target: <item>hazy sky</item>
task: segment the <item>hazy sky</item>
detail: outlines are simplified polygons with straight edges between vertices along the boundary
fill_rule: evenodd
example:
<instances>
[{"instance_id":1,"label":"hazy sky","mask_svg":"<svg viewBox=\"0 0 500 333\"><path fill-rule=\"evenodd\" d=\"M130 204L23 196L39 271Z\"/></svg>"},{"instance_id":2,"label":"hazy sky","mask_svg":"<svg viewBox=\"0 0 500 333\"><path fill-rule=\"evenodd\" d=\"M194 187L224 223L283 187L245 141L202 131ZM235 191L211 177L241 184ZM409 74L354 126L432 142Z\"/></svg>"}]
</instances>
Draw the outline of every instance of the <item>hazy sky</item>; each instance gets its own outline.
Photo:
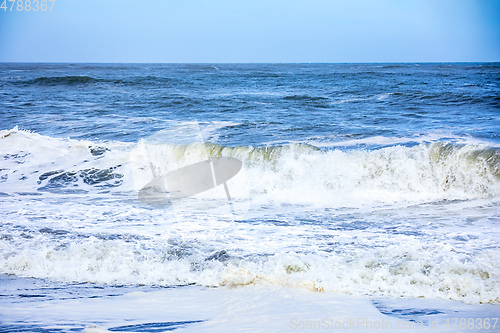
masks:
<instances>
[{"instance_id":1,"label":"hazy sky","mask_svg":"<svg viewBox=\"0 0 500 333\"><path fill-rule=\"evenodd\" d=\"M0 8L0 61L31 62L405 62L500 61L500 0L204 0L56 0L51 11L25 12L9 11L10 1L6 12Z\"/></svg>"}]
</instances>

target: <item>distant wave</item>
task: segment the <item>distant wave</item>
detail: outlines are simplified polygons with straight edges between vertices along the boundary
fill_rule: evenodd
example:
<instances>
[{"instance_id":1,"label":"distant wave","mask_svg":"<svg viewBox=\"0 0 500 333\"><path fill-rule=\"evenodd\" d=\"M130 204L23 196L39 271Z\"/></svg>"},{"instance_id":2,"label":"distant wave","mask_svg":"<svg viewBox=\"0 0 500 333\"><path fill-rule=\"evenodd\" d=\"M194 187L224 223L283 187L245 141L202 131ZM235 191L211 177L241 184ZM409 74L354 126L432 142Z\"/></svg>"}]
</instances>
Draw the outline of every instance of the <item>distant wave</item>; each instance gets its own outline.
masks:
<instances>
[{"instance_id":1,"label":"distant wave","mask_svg":"<svg viewBox=\"0 0 500 333\"><path fill-rule=\"evenodd\" d=\"M317 96L301 95L290 95L284 97L285 100L289 100L306 101L327 101L330 99L326 97Z\"/></svg>"},{"instance_id":2,"label":"distant wave","mask_svg":"<svg viewBox=\"0 0 500 333\"><path fill-rule=\"evenodd\" d=\"M390 64L382 66L382 68L387 69L401 68L405 68L406 66L407 65L397 64Z\"/></svg>"},{"instance_id":3,"label":"distant wave","mask_svg":"<svg viewBox=\"0 0 500 333\"><path fill-rule=\"evenodd\" d=\"M29 84L45 85L49 86L62 85L74 85L87 84L97 82L97 79L87 76L56 76L52 77L39 77L32 80L24 81L24 83Z\"/></svg>"},{"instance_id":4,"label":"distant wave","mask_svg":"<svg viewBox=\"0 0 500 333\"><path fill-rule=\"evenodd\" d=\"M68 86L89 85L98 83L116 85L123 85L128 86L156 84L167 83L172 80L169 78L150 76L140 76L128 79L112 78L111 79L105 78L96 78L84 75L81 76L62 76L40 77L32 79L16 81L12 81L9 83L16 85L25 85L54 86Z\"/></svg>"}]
</instances>

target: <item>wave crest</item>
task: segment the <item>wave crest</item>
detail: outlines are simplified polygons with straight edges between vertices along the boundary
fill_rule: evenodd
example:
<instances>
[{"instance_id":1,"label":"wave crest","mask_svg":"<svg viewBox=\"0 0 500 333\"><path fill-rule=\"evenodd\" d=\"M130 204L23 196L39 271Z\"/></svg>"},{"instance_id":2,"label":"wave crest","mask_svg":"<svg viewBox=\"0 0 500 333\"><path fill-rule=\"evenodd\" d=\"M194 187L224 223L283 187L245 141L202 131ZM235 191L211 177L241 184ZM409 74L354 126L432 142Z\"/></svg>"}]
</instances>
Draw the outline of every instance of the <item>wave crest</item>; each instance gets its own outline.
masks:
<instances>
[{"instance_id":1,"label":"wave crest","mask_svg":"<svg viewBox=\"0 0 500 333\"><path fill-rule=\"evenodd\" d=\"M497 197L500 193L500 148L476 144L456 144L444 142L424 143L412 147L394 146L373 150L323 150L307 144L290 144L260 147L244 146L229 147L211 143L194 143L183 145L142 141L137 144L116 142L97 142L57 139L15 129L0 132L1 147L0 154L3 158L3 166L0 172L0 187L8 189L27 187L27 191L43 190L47 185L51 188L71 185L72 189L99 189L104 183L109 187L139 190L157 175L161 175L181 167L211 158L232 157L242 161L243 168L238 176L231 180L231 195L237 198L248 197L248 191L257 199L271 202L308 203L331 206L346 206L382 203L407 202L413 203L444 200L464 200Z\"/></svg>"},{"instance_id":2,"label":"wave crest","mask_svg":"<svg viewBox=\"0 0 500 333\"><path fill-rule=\"evenodd\" d=\"M473 145L458 145L440 142L409 147L395 146L372 151L356 150L345 152L338 150L322 150L306 144L290 144L281 146L263 147L240 146L230 147L206 143L194 143L187 145L153 144L143 142L132 152L143 169L152 169L159 174L208 158L232 157L240 159L244 164L243 172L246 178L246 182L235 181L233 187L237 193L239 187L248 187L256 195L265 194L268 200L275 200L289 202L304 202L328 204L353 204L363 202L385 202L469 199L493 197L500 193L499 188L500 149Z\"/></svg>"}]
</instances>

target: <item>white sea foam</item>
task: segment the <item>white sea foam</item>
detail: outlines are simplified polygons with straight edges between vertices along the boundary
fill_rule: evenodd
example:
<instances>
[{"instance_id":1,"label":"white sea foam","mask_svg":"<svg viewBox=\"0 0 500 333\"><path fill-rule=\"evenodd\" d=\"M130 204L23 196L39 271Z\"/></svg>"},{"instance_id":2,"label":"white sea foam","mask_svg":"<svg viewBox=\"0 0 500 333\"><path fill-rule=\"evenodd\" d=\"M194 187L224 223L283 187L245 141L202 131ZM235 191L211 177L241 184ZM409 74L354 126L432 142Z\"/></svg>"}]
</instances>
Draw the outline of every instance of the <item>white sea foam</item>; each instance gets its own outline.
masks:
<instances>
[{"instance_id":1,"label":"white sea foam","mask_svg":"<svg viewBox=\"0 0 500 333\"><path fill-rule=\"evenodd\" d=\"M234 157L243 161L241 184L236 178L233 182L233 195L238 198L238 189L249 189L257 197L264 195L263 200L334 205L355 205L361 203L392 203L400 201L417 202L437 200L471 199L497 196L500 192L499 169L500 154L497 148L473 144L459 145L445 142L423 143L413 147L393 146L373 151L356 150L345 152L339 150L321 151L312 146L300 144L270 147L239 146L235 148L197 142L185 145L141 141L137 144L114 142L97 142L56 139L14 129L0 133L2 144L1 152L4 156L4 181L2 187L3 192L36 190L51 180L51 174L40 178L43 173L58 171L77 173L83 170L110 170L125 177L120 178L123 184L120 189L139 189L152 179L154 172L160 174L212 157ZM80 176L72 186L88 190L83 183L85 176ZM91 185L102 181L106 177L86 182Z\"/></svg>"},{"instance_id":2,"label":"white sea foam","mask_svg":"<svg viewBox=\"0 0 500 333\"><path fill-rule=\"evenodd\" d=\"M39 231L9 230L9 236L0 238L0 266L2 273L36 277L69 282L93 282L113 285L136 284L171 286L192 284L215 287L226 286L231 287L253 285L303 288L316 291L341 292L356 295L422 297L459 300L470 303L499 303L500 287L500 265L498 249L494 247L495 239L484 234L470 240L466 245L459 241L435 239L430 233L427 240L410 235L382 234L360 230L349 232L315 226L299 225L284 230L272 225L241 224L233 222L185 220L159 223L158 217L153 225L147 225L150 216L144 211L145 218L140 226L142 233L134 236L110 225L87 222L91 227L82 229L86 224L71 222L61 231L43 228ZM103 213L95 210L96 217ZM129 232L137 228L131 225ZM487 249L478 251L482 247Z\"/></svg>"},{"instance_id":3,"label":"white sea foam","mask_svg":"<svg viewBox=\"0 0 500 333\"><path fill-rule=\"evenodd\" d=\"M458 145L442 143L422 144L410 148L399 146L390 147L373 151L320 151L312 146L297 144L274 147L227 147L208 144L173 145L165 144L149 144L142 141L132 153L134 170L144 173L135 177L139 188L151 180L151 170L161 173L211 157L234 157L243 161L244 165L242 172L244 181L238 184L238 177L233 182L233 195L238 199L238 188L249 189L255 196L272 201L299 203L307 203L331 206L346 206L370 203L421 202L439 200L471 199L496 196L500 193L499 170L499 149L478 145Z\"/></svg>"},{"instance_id":4,"label":"white sea foam","mask_svg":"<svg viewBox=\"0 0 500 333\"><path fill-rule=\"evenodd\" d=\"M63 291L72 297L58 297L59 285L44 281L23 279L0 276L2 280L1 289L2 295L17 295L22 292L25 297L5 297L0 304L0 311L3 317L0 329L31 331L51 330L72 331L82 330L87 333L122 332L146 332L174 330L185 332L237 332L241 331L264 332L286 332L307 330L362 332L373 331L394 332L409 331L456 332L460 325L466 327L461 319L474 318L474 328L466 331L480 331L485 323L490 326L486 331L496 331L495 322L498 313L497 306L488 304L469 305L454 301L417 299L363 298L336 293L317 293L302 289L290 288L249 286L245 288L206 288L195 286L176 288L119 287L93 288L80 285L66 285ZM27 299L29 295L40 296Z\"/></svg>"},{"instance_id":5,"label":"white sea foam","mask_svg":"<svg viewBox=\"0 0 500 333\"><path fill-rule=\"evenodd\" d=\"M357 295L421 297L451 299L474 303L500 303L500 256L495 236L498 232L499 150L482 145L439 142L421 144L411 147L396 146L370 151L323 151L309 145L295 144L272 147L227 147L199 142L185 145L141 141L137 144L114 142L98 142L56 139L14 129L0 132L0 153L3 157L0 187L2 193L3 227L0 243L0 272L63 281L94 282L112 284L235 286L255 285L297 287L318 291L342 292ZM228 182L235 205L249 201L254 209L224 217L188 209L190 201L215 202L225 198L224 191L206 193L186 201L186 208L175 212L142 205L137 199L137 191L153 178L153 172L162 173L212 157L236 157L244 163L243 171ZM85 195L78 194L75 189L87 191Z\"/></svg>"},{"instance_id":6,"label":"white sea foam","mask_svg":"<svg viewBox=\"0 0 500 333\"><path fill-rule=\"evenodd\" d=\"M392 332L411 331L456 332L451 318L473 318L482 324L484 319L491 320L489 332L494 321L496 308L491 305L466 305L450 301L401 300L378 299L374 302L369 300L336 293L322 294L296 289L271 287L221 288L186 287L127 292L109 297L92 296L78 298L23 302L7 300L0 305L0 309L7 319L3 321L4 327L10 324L17 329L30 329L36 331L49 328L73 331L83 328L85 333L163 331L175 329L184 332L237 332L241 331L264 332L286 332L308 330L359 332L375 331ZM44 323L39 327L32 324L23 325L22 323Z\"/></svg>"},{"instance_id":7,"label":"white sea foam","mask_svg":"<svg viewBox=\"0 0 500 333\"><path fill-rule=\"evenodd\" d=\"M302 144L292 144L270 147L254 147L248 146L226 147L200 141L188 144L175 144L141 141L137 144L116 142L98 142L56 139L15 129L0 132L2 143L0 151L4 158L1 174L0 191L7 194L36 192L65 193L112 191L138 191L155 177L184 166L210 158L233 157L243 161L243 169L229 182L234 200L273 203L309 204L325 207L355 207L402 203L408 204L444 200L463 200L498 197L500 191L500 152L498 148L477 144L459 144L442 142L422 143L412 147L394 146L371 151L355 150L345 152L340 150L322 151L313 146ZM224 191L205 192L198 197L219 199L224 198Z\"/></svg>"}]
</instances>

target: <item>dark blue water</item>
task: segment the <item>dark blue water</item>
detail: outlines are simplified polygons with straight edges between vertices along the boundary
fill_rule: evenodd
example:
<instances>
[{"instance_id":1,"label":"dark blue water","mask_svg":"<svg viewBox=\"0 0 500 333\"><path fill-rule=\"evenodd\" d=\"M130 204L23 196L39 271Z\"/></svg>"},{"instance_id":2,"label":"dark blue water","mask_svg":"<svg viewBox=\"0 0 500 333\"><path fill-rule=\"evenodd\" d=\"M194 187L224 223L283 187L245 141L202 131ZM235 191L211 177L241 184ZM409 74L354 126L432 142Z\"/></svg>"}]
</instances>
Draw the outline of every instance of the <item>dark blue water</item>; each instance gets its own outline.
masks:
<instances>
[{"instance_id":1,"label":"dark blue water","mask_svg":"<svg viewBox=\"0 0 500 333\"><path fill-rule=\"evenodd\" d=\"M0 332L75 332L87 328L86 332L128 331L154 332L181 329L188 331L236 331L250 322L257 324L255 331L286 331L292 317L308 311L311 317L348 314L353 318L395 318L411 322L460 317L481 319L498 317L500 269L500 63L449 64L0 64ZM141 199L140 193L162 177L210 158L240 159L242 169L224 185L174 202L166 208Z\"/></svg>"},{"instance_id":2,"label":"dark blue water","mask_svg":"<svg viewBox=\"0 0 500 333\"><path fill-rule=\"evenodd\" d=\"M339 142L350 138L359 139L377 136L388 137L409 137L434 133L444 137L472 137L500 143L500 63L476 63L454 64L441 63L437 64L148 64L0 64L0 117L2 130L17 126L43 135L81 139L115 140L132 142L164 128L174 121L233 121L236 125L225 129L212 141L228 145L256 145L293 142Z\"/></svg>"}]
</instances>

